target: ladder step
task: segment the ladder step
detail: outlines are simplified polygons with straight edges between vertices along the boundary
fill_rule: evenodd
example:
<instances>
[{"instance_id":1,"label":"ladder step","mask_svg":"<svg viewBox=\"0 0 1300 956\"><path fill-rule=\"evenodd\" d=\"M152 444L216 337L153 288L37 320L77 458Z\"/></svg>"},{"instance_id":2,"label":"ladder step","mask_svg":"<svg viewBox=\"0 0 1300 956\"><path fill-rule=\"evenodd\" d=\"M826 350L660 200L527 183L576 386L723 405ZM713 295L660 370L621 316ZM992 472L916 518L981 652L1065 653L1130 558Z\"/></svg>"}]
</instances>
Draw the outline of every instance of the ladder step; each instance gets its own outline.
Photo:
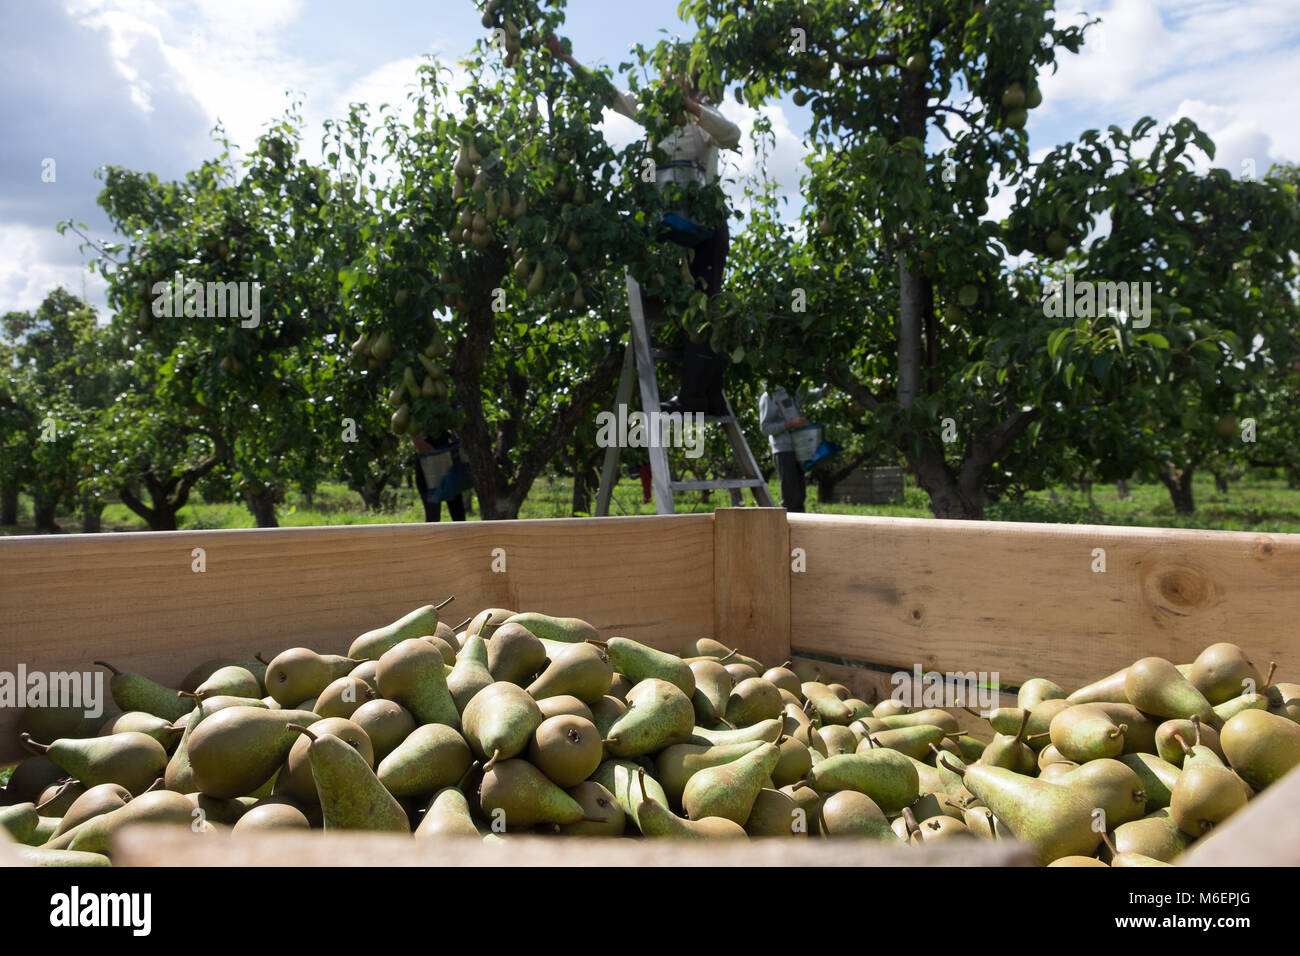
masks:
<instances>
[{"instance_id":1,"label":"ladder step","mask_svg":"<svg viewBox=\"0 0 1300 956\"><path fill-rule=\"evenodd\" d=\"M669 483L673 491L695 491L717 489L739 489L765 486L765 482L757 477L748 479L724 479L704 481L675 481Z\"/></svg>"}]
</instances>

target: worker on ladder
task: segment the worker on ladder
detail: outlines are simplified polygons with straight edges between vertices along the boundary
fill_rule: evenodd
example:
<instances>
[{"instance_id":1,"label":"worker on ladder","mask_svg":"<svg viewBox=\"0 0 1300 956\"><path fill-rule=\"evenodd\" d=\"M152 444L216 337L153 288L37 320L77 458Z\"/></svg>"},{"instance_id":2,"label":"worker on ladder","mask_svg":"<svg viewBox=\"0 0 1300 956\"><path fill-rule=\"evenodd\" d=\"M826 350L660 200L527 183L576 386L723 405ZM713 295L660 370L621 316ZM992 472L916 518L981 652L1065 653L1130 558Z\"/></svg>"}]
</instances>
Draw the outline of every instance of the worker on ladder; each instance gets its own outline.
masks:
<instances>
[{"instance_id":1,"label":"worker on ladder","mask_svg":"<svg viewBox=\"0 0 1300 956\"><path fill-rule=\"evenodd\" d=\"M689 121L657 146L670 157L669 161L656 167L656 180L661 191L668 183L712 185L718 180L719 150L738 147L742 131L717 110L714 100L699 90L699 75L688 77L678 75L664 81L683 84ZM719 294L729 246L729 229L726 215L718 222L695 222L687 210L675 210L662 221L668 239L692 251L689 268L698 285L701 279L710 298ZM662 404L666 412L702 412L716 417L728 414L721 383L727 359L714 353L707 339L692 342L689 335L684 347L679 393ZM637 103L630 92L623 91L611 103L613 109L636 122ZM565 52L561 41L552 34L545 41L547 49L577 72L584 69L574 57ZM690 47L679 45L678 54L683 60Z\"/></svg>"},{"instance_id":2,"label":"worker on ladder","mask_svg":"<svg viewBox=\"0 0 1300 956\"><path fill-rule=\"evenodd\" d=\"M809 423L802 410L804 404L822 397L829 389L828 385L813 389L799 388L795 396L791 396L785 388L778 384L770 384L760 397L759 408L760 430L768 436L771 450L777 469L781 489L782 505L789 513L801 513L805 511L806 484L802 464L796 456L791 431L807 427Z\"/></svg>"}]
</instances>

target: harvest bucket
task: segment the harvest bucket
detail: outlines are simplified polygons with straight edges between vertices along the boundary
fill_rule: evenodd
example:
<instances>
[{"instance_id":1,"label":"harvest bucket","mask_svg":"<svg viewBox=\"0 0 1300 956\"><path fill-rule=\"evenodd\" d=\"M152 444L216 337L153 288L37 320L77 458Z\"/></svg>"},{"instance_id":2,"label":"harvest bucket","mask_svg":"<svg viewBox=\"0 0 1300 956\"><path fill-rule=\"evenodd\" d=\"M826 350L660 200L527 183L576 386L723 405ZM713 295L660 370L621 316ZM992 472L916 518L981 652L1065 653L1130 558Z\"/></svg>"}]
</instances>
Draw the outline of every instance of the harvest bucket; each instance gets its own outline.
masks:
<instances>
[{"instance_id":1,"label":"harvest bucket","mask_svg":"<svg viewBox=\"0 0 1300 956\"><path fill-rule=\"evenodd\" d=\"M812 460L816 455L824 439L824 425L810 424L791 430L791 436L794 454L797 461L804 462Z\"/></svg>"}]
</instances>

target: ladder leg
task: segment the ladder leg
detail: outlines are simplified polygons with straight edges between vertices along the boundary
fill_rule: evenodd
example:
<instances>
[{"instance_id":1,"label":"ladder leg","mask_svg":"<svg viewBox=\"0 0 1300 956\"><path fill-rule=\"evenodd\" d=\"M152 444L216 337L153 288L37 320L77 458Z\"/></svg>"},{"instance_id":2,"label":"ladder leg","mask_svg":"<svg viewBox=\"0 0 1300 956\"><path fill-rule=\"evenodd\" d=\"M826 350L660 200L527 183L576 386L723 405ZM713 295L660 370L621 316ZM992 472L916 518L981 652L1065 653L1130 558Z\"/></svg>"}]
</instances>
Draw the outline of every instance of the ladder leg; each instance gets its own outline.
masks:
<instances>
[{"instance_id":1,"label":"ladder leg","mask_svg":"<svg viewBox=\"0 0 1300 956\"><path fill-rule=\"evenodd\" d=\"M726 433L736 459L745 477L762 479L762 474L741 430L728 396L723 395L730 421L725 424ZM764 484L752 489L757 505L764 507L774 507L768 486Z\"/></svg>"},{"instance_id":2,"label":"ladder leg","mask_svg":"<svg viewBox=\"0 0 1300 956\"><path fill-rule=\"evenodd\" d=\"M620 448L616 440L605 451L596 508L596 516L608 516L613 488L617 480L617 470L620 453ZM629 339L617 389L614 413L618 415L618 406L626 406L631 396L634 367L634 349L632 341Z\"/></svg>"},{"instance_id":3,"label":"ladder leg","mask_svg":"<svg viewBox=\"0 0 1300 956\"><path fill-rule=\"evenodd\" d=\"M635 361L640 388L643 412L646 416L648 426L651 415L660 411L661 406L653 359L650 350L641 288L629 271L627 275L627 282L631 331L631 342L635 350ZM648 450L652 475L652 482L657 514L673 514L674 508L670 470L666 450L659 441L651 441Z\"/></svg>"}]
</instances>

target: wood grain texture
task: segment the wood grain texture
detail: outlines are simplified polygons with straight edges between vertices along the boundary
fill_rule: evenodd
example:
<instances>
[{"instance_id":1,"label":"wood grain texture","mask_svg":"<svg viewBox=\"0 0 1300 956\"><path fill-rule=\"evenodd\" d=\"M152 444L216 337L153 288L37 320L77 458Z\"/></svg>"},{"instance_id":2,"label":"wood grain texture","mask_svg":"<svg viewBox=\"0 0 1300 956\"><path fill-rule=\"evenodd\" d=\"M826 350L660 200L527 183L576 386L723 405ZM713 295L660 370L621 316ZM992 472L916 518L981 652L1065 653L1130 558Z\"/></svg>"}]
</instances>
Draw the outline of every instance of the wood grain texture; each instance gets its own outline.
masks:
<instances>
[{"instance_id":1,"label":"wood grain texture","mask_svg":"<svg viewBox=\"0 0 1300 956\"><path fill-rule=\"evenodd\" d=\"M864 840L837 841L776 839L747 841L692 841L511 836L496 844L470 838L429 841L382 834L339 834L270 832L253 837L226 835L196 836L184 829L138 827L123 831L111 850L117 866L410 866L433 867L494 866L704 867L947 866L1034 866L1033 856L1018 844L968 840L927 847L890 846Z\"/></svg>"},{"instance_id":2,"label":"wood grain texture","mask_svg":"<svg viewBox=\"0 0 1300 956\"><path fill-rule=\"evenodd\" d=\"M714 638L770 666L778 665L790 656L790 550L788 528L784 508L718 509L714 514L714 584L715 606L713 624Z\"/></svg>"},{"instance_id":3,"label":"wood grain texture","mask_svg":"<svg viewBox=\"0 0 1300 956\"><path fill-rule=\"evenodd\" d=\"M1175 862L1181 866L1300 866L1300 777L1300 768L1295 768L1283 778L1264 790L1244 808L1198 841Z\"/></svg>"},{"instance_id":4,"label":"wood grain texture","mask_svg":"<svg viewBox=\"0 0 1300 956\"><path fill-rule=\"evenodd\" d=\"M1184 664L1208 644L1225 640L1241 644L1256 662L1278 661L1278 680L1300 678L1300 535L805 515L789 515L790 546L807 550L808 572L791 576L792 646L797 651L856 660L902 670L998 672L1002 686L1013 687L1033 676L1045 676L1072 690L1151 654ZM1105 549L1106 573L1091 570L1096 548Z\"/></svg>"},{"instance_id":5,"label":"wood grain texture","mask_svg":"<svg viewBox=\"0 0 1300 956\"><path fill-rule=\"evenodd\" d=\"M583 617L607 635L617 634L677 652L684 640L709 634L713 625L713 519L708 513L667 516L216 531L13 537L0 539L0 670L84 671L99 659L174 686L197 662L214 657L242 658L299 645L342 654L358 634L453 594L457 599L441 613L453 625L489 606ZM17 758L14 708L0 708L0 761ZM193 548L205 549L206 572L191 571ZM496 548L504 549L505 573L491 570Z\"/></svg>"}]
</instances>

